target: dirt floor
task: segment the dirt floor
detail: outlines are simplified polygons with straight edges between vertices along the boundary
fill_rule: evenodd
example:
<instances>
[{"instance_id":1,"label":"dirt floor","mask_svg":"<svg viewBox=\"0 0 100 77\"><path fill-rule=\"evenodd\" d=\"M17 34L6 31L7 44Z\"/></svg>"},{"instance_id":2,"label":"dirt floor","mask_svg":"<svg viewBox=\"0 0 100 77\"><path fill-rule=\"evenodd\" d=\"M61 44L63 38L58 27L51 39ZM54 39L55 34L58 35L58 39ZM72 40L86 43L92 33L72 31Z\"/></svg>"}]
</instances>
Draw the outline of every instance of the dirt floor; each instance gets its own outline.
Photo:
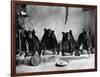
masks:
<instances>
[{"instance_id":1,"label":"dirt floor","mask_svg":"<svg viewBox=\"0 0 100 77\"><path fill-rule=\"evenodd\" d=\"M77 56L64 56L64 57L57 55L59 56L55 55L57 56L41 56L41 63L37 66L33 66L27 65L27 64L29 60L29 58L26 58L24 61L24 63L16 66L16 73L22 73L35 72L39 72L54 71L69 70L84 69L89 69L89 68L93 69L95 67L94 62L95 59L94 54L89 55ZM60 60L59 59L69 62L68 63L67 65L63 67L59 67L55 66L56 62Z\"/></svg>"}]
</instances>

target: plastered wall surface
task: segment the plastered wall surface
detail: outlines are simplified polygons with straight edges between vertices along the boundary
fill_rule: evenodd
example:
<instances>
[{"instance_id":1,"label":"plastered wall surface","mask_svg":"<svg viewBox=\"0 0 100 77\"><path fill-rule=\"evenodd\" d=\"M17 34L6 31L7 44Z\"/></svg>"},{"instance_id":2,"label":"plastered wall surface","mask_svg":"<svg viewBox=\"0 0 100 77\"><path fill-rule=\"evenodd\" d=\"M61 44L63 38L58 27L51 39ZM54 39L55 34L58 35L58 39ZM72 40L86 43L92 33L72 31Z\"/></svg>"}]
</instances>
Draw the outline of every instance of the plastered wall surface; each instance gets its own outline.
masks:
<instances>
[{"instance_id":1,"label":"plastered wall surface","mask_svg":"<svg viewBox=\"0 0 100 77\"><path fill-rule=\"evenodd\" d=\"M73 32L73 34L76 41L79 35L82 31L83 28L87 28L88 30L88 28L92 29L93 27L93 16L92 14L93 12L82 11L84 10L82 8L68 7L68 14L66 24L65 24L66 8L64 7L48 6L42 6L28 5L27 8L27 13L31 16L25 19L25 25L24 23L25 29L30 30L35 29L36 33L36 35L39 37L40 41L42 37L44 32L44 28L46 28L54 30L57 38L58 42L61 41L62 37L62 32L69 32L67 31L72 30Z\"/></svg>"}]
</instances>

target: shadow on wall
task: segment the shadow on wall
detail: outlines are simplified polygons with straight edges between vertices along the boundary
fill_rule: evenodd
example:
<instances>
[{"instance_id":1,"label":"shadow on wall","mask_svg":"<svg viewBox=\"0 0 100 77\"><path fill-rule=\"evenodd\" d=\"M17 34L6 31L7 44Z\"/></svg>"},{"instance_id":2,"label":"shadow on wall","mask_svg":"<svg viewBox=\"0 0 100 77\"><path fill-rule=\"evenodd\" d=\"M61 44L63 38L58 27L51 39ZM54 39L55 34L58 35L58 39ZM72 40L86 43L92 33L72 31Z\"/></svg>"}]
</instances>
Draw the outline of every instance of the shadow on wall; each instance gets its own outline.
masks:
<instances>
[{"instance_id":1,"label":"shadow on wall","mask_svg":"<svg viewBox=\"0 0 100 77\"><path fill-rule=\"evenodd\" d=\"M93 18L93 16L89 13L88 12L87 16L89 15L90 19L89 20L91 21L88 22L84 20L88 19L88 18L86 18L86 14L87 13L83 12L82 8L75 8L69 7L68 10L68 20L66 24L65 23L65 13L66 13L65 9L66 9L65 7L61 7L47 6L40 6L28 5L27 8L27 12L31 17L25 19L25 29L30 30L35 29L36 33L36 34L41 41L42 36L44 32L44 28L49 28L55 30L55 33L58 41L61 41L62 37L62 32L65 32L70 30L70 28L73 32L73 34L76 40L77 40L78 36L82 31L83 28L89 26L89 23L91 23ZM91 24L90 26L92 26Z\"/></svg>"}]
</instances>

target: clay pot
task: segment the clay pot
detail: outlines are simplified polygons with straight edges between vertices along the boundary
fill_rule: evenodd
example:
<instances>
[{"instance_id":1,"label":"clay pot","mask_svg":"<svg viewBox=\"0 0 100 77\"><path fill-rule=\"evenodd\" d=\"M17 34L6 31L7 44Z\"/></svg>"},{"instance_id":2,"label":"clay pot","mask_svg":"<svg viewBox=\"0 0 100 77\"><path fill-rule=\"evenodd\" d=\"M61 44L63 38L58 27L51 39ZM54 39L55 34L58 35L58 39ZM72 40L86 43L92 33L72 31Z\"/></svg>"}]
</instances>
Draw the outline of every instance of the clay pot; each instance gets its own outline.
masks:
<instances>
[{"instance_id":1,"label":"clay pot","mask_svg":"<svg viewBox=\"0 0 100 77\"><path fill-rule=\"evenodd\" d=\"M41 63L41 59L39 55L35 54L31 57L30 62L32 66L36 66L40 64Z\"/></svg>"}]
</instances>

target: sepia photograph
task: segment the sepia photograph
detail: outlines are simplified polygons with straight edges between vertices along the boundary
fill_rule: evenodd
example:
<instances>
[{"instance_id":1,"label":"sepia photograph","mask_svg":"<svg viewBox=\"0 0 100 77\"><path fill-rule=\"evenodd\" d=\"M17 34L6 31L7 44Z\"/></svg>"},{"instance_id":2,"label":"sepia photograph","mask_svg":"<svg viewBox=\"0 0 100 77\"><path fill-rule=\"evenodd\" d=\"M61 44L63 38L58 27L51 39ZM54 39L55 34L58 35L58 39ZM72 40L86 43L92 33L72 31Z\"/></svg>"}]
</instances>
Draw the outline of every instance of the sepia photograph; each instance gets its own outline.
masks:
<instances>
[{"instance_id":1,"label":"sepia photograph","mask_svg":"<svg viewBox=\"0 0 100 77\"><path fill-rule=\"evenodd\" d=\"M96 71L96 66L97 66L96 62L97 52L97 36L96 29L97 31L96 18L96 13L97 9L96 6L83 5L65 4L58 4L58 5L53 3L49 4L49 3L36 2L30 3L32 2L20 2L16 2L14 6L15 6L15 10L13 11L14 15L14 17L12 20L12 21L14 24L12 29L14 29L11 31L14 31L13 36L13 46L15 46L12 50L13 56L12 56L14 60L11 61L15 62L13 66L13 70L15 70L14 74L25 74L25 75L29 73L34 75L35 74L49 73L52 72L50 73L71 72L82 72L82 70L85 71Z\"/></svg>"}]
</instances>

